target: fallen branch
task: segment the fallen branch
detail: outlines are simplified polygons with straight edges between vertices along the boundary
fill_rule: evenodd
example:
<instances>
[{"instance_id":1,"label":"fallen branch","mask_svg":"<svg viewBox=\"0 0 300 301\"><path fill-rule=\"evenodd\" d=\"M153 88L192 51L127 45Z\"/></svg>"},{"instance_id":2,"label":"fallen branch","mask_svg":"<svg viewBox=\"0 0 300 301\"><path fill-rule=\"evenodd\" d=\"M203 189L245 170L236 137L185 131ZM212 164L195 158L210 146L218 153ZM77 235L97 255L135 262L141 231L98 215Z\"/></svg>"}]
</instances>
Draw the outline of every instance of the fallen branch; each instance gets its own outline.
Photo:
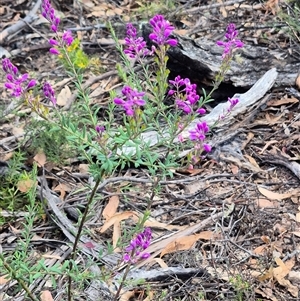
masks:
<instances>
[{"instance_id":1,"label":"fallen branch","mask_svg":"<svg viewBox=\"0 0 300 301\"><path fill-rule=\"evenodd\" d=\"M16 33L21 30L25 25L26 27L28 22L29 24L36 20L38 18L36 14L41 5L41 0L37 0L37 1L33 8L25 18L20 20L16 23L0 32L0 44L4 42L4 41L7 37L12 35Z\"/></svg>"}]
</instances>

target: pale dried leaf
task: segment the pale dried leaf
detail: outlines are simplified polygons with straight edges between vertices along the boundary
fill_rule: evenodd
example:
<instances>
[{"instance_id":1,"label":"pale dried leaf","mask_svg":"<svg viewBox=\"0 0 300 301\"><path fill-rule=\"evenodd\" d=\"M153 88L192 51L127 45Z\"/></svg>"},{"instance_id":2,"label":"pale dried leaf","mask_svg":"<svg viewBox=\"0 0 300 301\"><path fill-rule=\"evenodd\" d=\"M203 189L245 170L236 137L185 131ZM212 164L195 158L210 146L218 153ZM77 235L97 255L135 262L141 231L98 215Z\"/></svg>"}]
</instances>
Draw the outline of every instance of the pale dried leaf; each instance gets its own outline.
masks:
<instances>
[{"instance_id":1,"label":"pale dried leaf","mask_svg":"<svg viewBox=\"0 0 300 301\"><path fill-rule=\"evenodd\" d=\"M296 215L296 221L300 223L300 213L299 211Z\"/></svg>"},{"instance_id":2,"label":"pale dried leaf","mask_svg":"<svg viewBox=\"0 0 300 301\"><path fill-rule=\"evenodd\" d=\"M53 297L52 296L50 291L48 290L44 290L46 291L42 291L40 295L41 301L54 301Z\"/></svg>"},{"instance_id":3,"label":"pale dried leaf","mask_svg":"<svg viewBox=\"0 0 300 301\"><path fill-rule=\"evenodd\" d=\"M33 159L35 160L35 163L36 161L39 167L43 167L45 165L47 158L46 160L46 156L44 152L42 151L39 152L35 155Z\"/></svg>"},{"instance_id":4,"label":"pale dried leaf","mask_svg":"<svg viewBox=\"0 0 300 301\"><path fill-rule=\"evenodd\" d=\"M12 131L13 135L18 136L20 136L24 134L24 128L22 127L13 127Z\"/></svg>"},{"instance_id":5,"label":"pale dried leaf","mask_svg":"<svg viewBox=\"0 0 300 301\"><path fill-rule=\"evenodd\" d=\"M278 267L274 268L273 271L273 277L277 280L279 284L287 288L288 291L295 297L299 296L298 295L298 288L290 283L291 282L283 277L285 277L289 274L295 263L295 262L294 258L284 263L280 258L275 258L275 261L278 265Z\"/></svg>"},{"instance_id":6,"label":"pale dried leaf","mask_svg":"<svg viewBox=\"0 0 300 301\"><path fill-rule=\"evenodd\" d=\"M255 205L259 208L272 208L279 207L279 203L276 201L269 201L268 199L260 198L259 199L255 201Z\"/></svg>"},{"instance_id":7,"label":"pale dried leaf","mask_svg":"<svg viewBox=\"0 0 300 301\"><path fill-rule=\"evenodd\" d=\"M264 274L259 276L260 277L257 277L259 281L263 282L263 281L273 278L273 267L271 266Z\"/></svg>"},{"instance_id":8,"label":"pale dried leaf","mask_svg":"<svg viewBox=\"0 0 300 301\"><path fill-rule=\"evenodd\" d=\"M83 174L87 174L89 171L89 164L79 164L79 172Z\"/></svg>"},{"instance_id":9,"label":"pale dried leaf","mask_svg":"<svg viewBox=\"0 0 300 301\"><path fill-rule=\"evenodd\" d=\"M24 180L20 180L17 184L17 187L21 192L26 193L32 188L32 187L37 185L37 181L31 180L32 179L28 179Z\"/></svg>"},{"instance_id":10,"label":"pale dried leaf","mask_svg":"<svg viewBox=\"0 0 300 301\"><path fill-rule=\"evenodd\" d=\"M292 232L291 233L298 237L300 237L300 231L294 231Z\"/></svg>"},{"instance_id":11,"label":"pale dried leaf","mask_svg":"<svg viewBox=\"0 0 300 301\"><path fill-rule=\"evenodd\" d=\"M154 298L155 296L153 291L151 291L147 290L147 297L142 301L149 301L156 300Z\"/></svg>"},{"instance_id":12,"label":"pale dried leaf","mask_svg":"<svg viewBox=\"0 0 300 301\"><path fill-rule=\"evenodd\" d=\"M120 222L123 220L125 220L131 218L133 219L134 218L138 219L138 213L137 213L133 211L127 211L120 213L116 214L104 223L100 230L100 233L104 233L107 230L113 225L116 223L114 222Z\"/></svg>"},{"instance_id":13,"label":"pale dried leaf","mask_svg":"<svg viewBox=\"0 0 300 301\"><path fill-rule=\"evenodd\" d=\"M266 143L266 144L261 151L260 153L259 151L259 154L263 154L264 152L270 145L278 143L278 141L276 140L272 140L267 142Z\"/></svg>"},{"instance_id":14,"label":"pale dried leaf","mask_svg":"<svg viewBox=\"0 0 300 301\"><path fill-rule=\"evenodd\" d=\"M53 190L55 191L59 191L60 193L60 199L63 200L64 200L66 193L67 192L71 191L71 187L69 185L62 183L58 184Z\"/></svg>"},{"instance_id":15,"label":"pale dried leaf","mask_svg":"<svg viewBox=\"0 0 300 301\"><path fill-rule=\"evenodd\" d=\"M231 171L233 175L237 175L239 172L239 167L235 165L232 164L231 167Z\"/></svg>"},{"instance_id":16,"label":"pale dried leaf","mask_svg":"<svg viewBox=\"0 0 300 301\"><path fill-rule=\"evenodd\" d=\"M254 158L248 155L244 155L245 159L246 157L250 163L255 167L259 169L260 169L259 165L258 164Z\"/></svg>"},{"instance_id":17,"label":"pale dried leaf","mask_svg":"<svg viewBox=\"0 0 300 301\"><path fill-rule=\"evenodd\" d=\"M287 289L293 297L297 298L298 296L299 290L297 286L292 285L290 281L286 279L282 278L278 278L280 279L277 279L278 283L283 286L287 288Z\"/></svg>"},{"instance_id":18,"label":"pale dried leaf","mask_svg":"<svg viewBox=\"0 0 300 301\"><path fill-rule=\"evenodd\" d=\"M103 216L105 220L107 220L113 216L117 211L117 209L119 205L119 197L116 195L114 195L110 197L108 202L103 211L102 216Z\"/></svg>"},{"instance_id":19,"label":"pale dried leaf","mask_svg":"<svg viewBox=\"0 0 300 301\"><path fill-rule=\"evenodd\" d=\"M167 245L162 251L160 255L160 257L161 257L166 254L175 252L181 250L187 250L193 247L194 244L200 239L209 240L213 238L214 236L214 232L212 231L204 231L200 233L199 234L182 237L176 239L172 242Z\"/></svg>"},{"instance_id":20,"label":"pale dried leaf","mask_svg":"<svg viewBox=\"0 0 300 301\"><path fill-rule=\"evenodd\" d=\"M2 275L4 276L0 276L0 285L3 285L9 281L10 281L10 279L8 275Z\"/></svg>"},{"instance_id":21,"label":"pale dried leaf","mask_svg":"<svg viewBox=\"0 0 300 301\"><path fill-rule=\"evenodd\" d=\"M278 100L279 99L276 99L272 100L267 103L268 106L279 106L283 105L290 104L298 103L299 101L298 99L294 97L289 97L291 98L282 98ZM281 113L280 118L282 115ZM277 118L276 116L275 118Z\"/></svg>"},{"instance_id":22,"label":"pale dried leaf","mask_svg":"<svg viewBox=\"0 0 300 301\"><path fill-rule=\"evenodd\" d=\"M133 291L128 291L124 293L121 293L121 295L119 301L129 301L133 296L134 298L135 292Z\"/></svg>"},{"instance_id":23,"label":"pale dried leaf","mask_svg":"<svg viewBox=\"0 0 300 301\"><path fill-rule=\"evenodd\" d=\"M278 122L279 122L282 117L283 115L284 117L284 113L283 113L278 116L275 115L275 116L272 115L267 113L265 116L267 121L268 121L269 124L274 124Z\"/></svg>"},{"instance_id":24,"label":"pale dried leaf","mask_svg":"<svg viewBox=\"0 0 300 301\"><path fill-rule=\"evenodd\" d=\"M300 89L300 73L297 77L296 82L295 82L298 89Z\"/></svg>"},{"instance_id":25,"label":"pale dried leaf","mask_svg":"<svg viewBox=\"0 0 300 301\"><path fill-rule=\"evenodd\" d=\"M66 85L57 96L57 105L61 106L65 106L68 101L69 97L70 99L72 95L72 93L69 87L67 86L69 85Z\"/></svg>"},{"instance_id":26,"label":"pale dried leaf","mask_svg":"<svg viewBox=\"0 0 300 301\"><path fill-rule=\"evenodd\" d=\"M161 268L168 268L168 266L162 258L154 258L154 261L158 263L159 264Z\"/></svg>"},{"instance_id":27,"label":"pale dried leaf","mask_svg":"<svg viewBox=\"0 0 300 301\"><path fill-rule=\"evenodd\" d=\"M52 259L60 260L63 258L61 256L54 254L43 254L42 256L43 258Z\"/></svg>"},{"instance_id":28,"label":"pale dried leaf","mask_svg":"<svg viewBox=\"0 0 300 301\"><path fill-rule=\"evenodd\" d=\"M117 253L121 251L120 248L118 248L116 247L120 239L121 235L121 226L119 221L117 221L114 223L113 230L113 240L112 238L113 242L114 252Z\"/></svg>"},{"instance_id":29,"label":"pale dried leaf","mask_svg":"<svg viewBox=\"0 0 300 301\"><path fill-rule=\"evenodd\" d=\"M259 289L254 289L255 292L260 295L268 299L269 300L274 301L278 301L278 300L274 295L273 297L273 293L272 289L266 288L265 287L263 291Z\"/></svg>"},{"instance_id":30,"label":"pale dried leaf","mask_svg":"<svg viewBox=\"0 0 300 301\"><path fill-rule=\"evenodd\" d=\"M15 152L8 152L7 154L6 152L2 158L3 161L7 161L11 159L13 157L14 153Z\"/></svg>"},{"instance_id":31,"label":"pale dried leaf","mask_svg":"<svg viewBox=\"0 0 300 301\"><path fill-rule=\"evenodd\" d=\"M253 252L255 254L260 255L264 255L266 251L267 246L265 245L261 245L263 246L260 246L254 249Z\"/></svg>"},{"instance_id":32,"label":"pale dried leaf","mask_svg":"<svg viewBox=\"0 0 300 301\"><path fill-rule=\"evenodd\" d=\"M284 278L290 271L292 267L291 268L287 265L279 258L275 258L275 261L277 264L279 266L273 269L273 274L275 279L278 280L281 278Z\"/></svg>"},{"instance_id":33,"label":"pale dried leaf","mask_svg":"<svg viewBox=\"0 0 300 301\"><path fill-rule=\"evenodd\" d=\"M289 198L292 196L292 193L285 193L283 194L274 192L266 189L262 187L258 186L258 189L260 193L266 197L271 200L281 200Z\"/></svg>"},{"instance_id":34,"label":"pale dried leaf","mask_svg":"<svg viewBox=\"0 0 300 301\"><path fill-rule=\"evenodd\" d=\"M176 225L170 225L156 221L154 218L150 218L145 222L145 226L148 227L162 229L174 230L178 230L186 228L187 227Z\"/></svg>"}]
</instances>

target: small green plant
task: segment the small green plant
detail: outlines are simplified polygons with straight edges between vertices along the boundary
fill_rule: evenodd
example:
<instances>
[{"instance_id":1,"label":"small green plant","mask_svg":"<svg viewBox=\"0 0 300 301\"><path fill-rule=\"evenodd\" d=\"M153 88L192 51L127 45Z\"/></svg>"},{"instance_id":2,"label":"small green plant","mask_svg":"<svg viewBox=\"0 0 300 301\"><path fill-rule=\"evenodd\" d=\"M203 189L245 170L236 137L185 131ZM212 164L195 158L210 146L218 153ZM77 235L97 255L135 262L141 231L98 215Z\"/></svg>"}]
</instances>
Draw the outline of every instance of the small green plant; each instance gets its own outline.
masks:
<instances>
[{"instance_id":1,"label":"small green plant","mask_svg":"<svg viewBox=\"0 0 300 301\"><path fill-rule=\"evenodd\" d=\"M141 16L146 19L149 19L150 17L159 13L162 14L168 13L170 11L174 10L176 6L175 5L174 0L161 1L157 0L155 1L150 1L152 2L146 1L141 1L140 4L139 8L136 10L137 16L141 17Z\"/></svg>"},{"instance_id":2,"label":"small green plant","mask_svg":"<svg viewBox=\"0 0 300 301\"><path fill-rule=\"evenodd\" d=\"M281 8L278 13L279 18L286 24L287 24L287 28L284 29L292 39L299 43L300 41L300 34L299 36L300 28L300 24L299 20L300 16L300 9L299 2L295 1L289 1L288 5L287 3L288 11L285 9Z\"/></svg>"},{"instance_id":3,"label":"small green plant","mask_svg":"<svg viewBox=\"0 0 300 301\"><path fill-rule=\"evenodd\" d=\"M37 298L29 288L32 283L37 279L42 277L46 277L51 280L52 287L57 288L57 278L58 276L67 274L72 278L77 288L84 283L86 279L90 279L94 276L87 271L87 267L78 267L76 264L72 265L72 269L69 271L70 262L67 260L62 263L58 262L53 265L47 264L46 259L42 257L37 253L33 251L30 245L33 235L34 224L37 220L40 214L40 204L36 202L37 167L35 164L32 170L29 174L24 172L18 175L19 185L23 185L24 192L22 194L23 198L26 199L26 204L23 205L24 219L22 226L23 226L17 241L17 245L13 253L3 252L0 248L0 266L1 274L6 276L6 278L16 280L18 283L24 290L30 299L37 301Z\"/></svg>"},{"instance_id":4,"label":"small green plant","mask_svg":"<svg viewBox=\"0 0 300 301\"><path fill-rule=\"evenodd\" d=\"M44 153L47 159L47 162L50 162L58 164L64 164L67 159L75 157L78 155L75 148L70 144L66 142L64 130L63 132L60 127L54 125L46 120L32 120L26 130L27 132L28 140L26 140L24 144L30 146L26 147L26 148L29 153L35 154L40 151Z\"/></svg>"},{"instance_id":5,"label":"small green plant","mask_svg":"<svg viewBox=\"0 0 300 301\"><path fill-rule=\"evenodd\" d=\"M21 211L27 206L29 201L27 197L18 189L18 185L23 179L27 177L26 172L22 168L25 161L25 154L20 151L15 151L9 163L7 170L4 175L0 176L0 208L7 211L12 213L11 218L14 212ZM0 222L4 223L6 219L1 216Z\"/></svg>"},{"instance_id":6,"label":"small green plant","mask_svg":"<svg viewBox=\"0 0 300 301\"><path fill-rule=\"evenodd\" d=\"M203 292L198 292L197 298L199 298L196 300L200 301L205 300L205 293Z\"/></svg>"},{"instance_id":7,"label":"small green plant","mask_svg":"<svg viewBox=\"0 0 300 301\"><path fill-rule=\"evenodd\" d=\"M247 296L247 293L250 289L250 283L244 280L243 279L241 275L236 275L235 277L231 277L230 279L230 283L232 284L234 289L236 293L236 300L238 301L242 301L247 299L243 299L243 296Z\"/></svg>"}]
</instances>

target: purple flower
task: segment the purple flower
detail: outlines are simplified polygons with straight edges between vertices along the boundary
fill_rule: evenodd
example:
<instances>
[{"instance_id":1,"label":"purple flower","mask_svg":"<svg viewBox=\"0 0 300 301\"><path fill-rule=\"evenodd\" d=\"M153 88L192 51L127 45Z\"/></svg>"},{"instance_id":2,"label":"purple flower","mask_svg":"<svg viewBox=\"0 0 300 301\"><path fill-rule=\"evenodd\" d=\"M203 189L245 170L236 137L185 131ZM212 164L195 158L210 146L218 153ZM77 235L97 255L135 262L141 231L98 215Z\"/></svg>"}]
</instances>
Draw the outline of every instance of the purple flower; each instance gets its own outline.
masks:
<instances>
[{"instance_id":1,"label":"purple flower","mask_svg":"<svg viewBox=\"0 0 300 301\"><path fill-rule=\"evenodd\" d=\"M210 152L212 148L209 144L203 144L203 148L205 152Z\"/></svg>"},{"instance_id":2,"label":"purple flower","mask_svg":"<svg viewBox=\"0 0 300 301\"><path fill-rule=\"evenodd\" d=\"M19 74L18 68L12 64L10 60L8 58L4 58L2 61L2 68L3 70L6 74L6 78L7 82L3 85L9 90L12 90L11 95L15 97L19 97L25 92L36 85L36 80L33 79L31 80L28 79L28 74Z\"/></svg>"},{"instance_id":3,"label":"purple flower","mask_svg":"<svg viewBox=\"0 0 300 301\"><path fill-rule=\"evenodd\" d=\"M42 1L41 10L42 14L44 18L45 18L50 22L51 26L51 30L56 33L57 33L59 24L60 22L60 18L56 16L55 15L55 11L51 4L49 0L44 0Z\"/></svg>"},{"instance_id":4,"label":"purple flower","mask_svg":"<svg viewBox=\"0 0 300 301\"><path fill-rule=\"evenodd\" d=\"M26 91L27 90L34 87L36 85L36 81L37 80L34 79L30 80L30 81L27 85Z\"/></svg>"},{"instance_id":5,"label":"purple flower","mask_svg":"<svg viewBox=\"0 0 300 301\"><path fill-rule=\"evenodd\" d=\"M52 54L57 55L61 54L60 53L58 49L54 48L50 48L49 52Z\"/></svg>"},{"instance_id":6,"label":"purple flower","mask_svg":"<svg viewBox=\"0 0 300 301\"><path fill-rule=\"evenodd\" d=\"M128 86L126 86L122 89L122 93L125 99L124 101L122 98L116 98L114 99L114 103L123 107L125 111L128 116L133 116L136 108L140 106L142 106L146 103L144 99L141 98L146 94L143 92L139 92L135 90Z\"/></svg>"},{"instance_id":7,"label":"purple flower","mask_svg":"<svg viewBox=\"0 0 300 301\"><path fill-rule=\"evenodd\" d=\"M151 255L148 253L143 251L148 248L151 242L152 237L152 233L150 228L145 228L144 231L137 235L137 237L131 241L129 246L125 248L126 253L124 254L123 259L124 262L128 262L135 263L140 259L145 259L149 257Z\"/></svg>"},{"instance_id":8,"label":"purple flower","mask_svg":"<svg viewBox=\"0 0 300 301\"><path fill-rule=\"evenodd\" d=\"M11 74L17 75L18 71L18 68L12 64L10 60L8 58L4 58L2 61L2 68L5 73L9 74L13 73Z\"/></svg>"},{"instance_id":9,"label":"purple flower","mask_svg":"<svg viewBox=\"0 0 300 301\"><path fill-rule=\"evenodd\" d=\"M201 141L205 140L206 136L205 134L209 131L209 128L206 122L204 121L205 122L200 122L196 124L196 126L194 130L189 131L190 135L190 140L197 140Z\"/></svg>"},{"instance_id":10,"label":"purple flower","mask_svg":"<svg viewBox=\"0 0 300 301\"><path fill-rule=\"evenodd\" d=\"M72 43L74 39L73 40L72 34L70 30L66 31L65 31L62 37L62 39L68 47L69 46L72 44Z\"/></svg>"},{"instance_id":11,"label":"purple flower","mask_svg":"<svg viewBox=\"0 0 300 301\"><path fill-rule=\"evenodd\" d=\"M47 82L45 82L43 86L43 93L45 97L51 101L54 106L56 106L57 100L56 100L54 91L50 84Z\"/></svg>"},{"instance_id":12,"label":"purple flower","mask_svg":"<svg viewBox=\"0 0 300 301\"><path fill-rule=\"evenodd\" d=\"M143 39L142 37L137 38L137 32L135 27L130 23L128 24L127 25L127 30L125 40L126 50L125 48L124 53L128 55L130 58L141 57L152 54L149 51L146 47L146 43Z\"/></svg>"},{"instance_id":13,"label":"purple flower","mask_svg":"<svg viewBox=\"0 0 300 301\"><path fill-rule=\"evenodd\" d=\"M49 42L52 46L55 46L59 44L58 41L57 41L54 39L50 39Z\"/></svg>"},{"instance_id":14,"label":"purple flower","mask_svg":"<svg viewBox=\"0 0 300 301\"><path fill-rule=\"evenodd\" d=\"M204 115L206 112L207 111L203 108L199 108L199 110L198 108L196 112L200 114L200 115Z\"/></svg>"},{"instance_id":15,"label":"purple flower","mask_svg":"<svg viewBox=\"0 0 300 301\"><path fill-rule=\"evenodd\" d=\"M244 45L244 43L239 40L236 39L238 32L236 29L236 28L235 24L232 23L227 26L225 37L225 41L218 41L215 43L219 46L223 47L224 49L222 57L223 59L228 58L232 56L232 53L235 48L242 48Z\"/></svg>"},{"instance_id":16,"label":"purple flower","mask_svg":"<svg viewBox=\"0 0 300 301\"><path fill-rule=\"evenodd\" d=\"M171 46L176 46L177 44L177 40L175 39L169 39L169 37L174 29L176 29L174 27L170 25L170 24L167 20L166 21L162 15L156 15L149 22L153 29L153 31L149 36L150 39L154 42L159 45L163 45L167 44Z\"/></svg>"},{"instance_id":17,"label":"purple flower","mask_svg":"<svg viewBox=\"0 0 300 301\"><path fill-rule=\"evenodd\" d=\"M105 127L101 125L100 127L100 125L96 125L95 129L97 133L101 134L105 131Z\"/></svg>"},{"instance_id":18,"label":"purple flower","mask_svg":"<svg viewBox=\"0 0 300 301\"><path fill-rule=\"evenodd\" d=\"M200 98L198 94L197 93L197 88L196 84L191 84L190 80L187 78L183 79L179 76L178 76L173 80L169 80L169 84L170 83L174 86L173 89L169 90L168 95L174 95L175 97L175 102L177 106L187 114L189 114L193 112L193 107ZM205 113L205 109L200 109L202 110L200 111Z\"/></svg>"},{"instance_id":19,"label":"purple flower","mask_svg":"<svg viewBox=\"0 0 300 301\"><path fill-rule=\"evenodd\" d=\"M228 113L231 112L232 109L238 104L239 100L238 98L228 98L228 101L230 104L227 110Z\"/></svg>"}]
</instances>

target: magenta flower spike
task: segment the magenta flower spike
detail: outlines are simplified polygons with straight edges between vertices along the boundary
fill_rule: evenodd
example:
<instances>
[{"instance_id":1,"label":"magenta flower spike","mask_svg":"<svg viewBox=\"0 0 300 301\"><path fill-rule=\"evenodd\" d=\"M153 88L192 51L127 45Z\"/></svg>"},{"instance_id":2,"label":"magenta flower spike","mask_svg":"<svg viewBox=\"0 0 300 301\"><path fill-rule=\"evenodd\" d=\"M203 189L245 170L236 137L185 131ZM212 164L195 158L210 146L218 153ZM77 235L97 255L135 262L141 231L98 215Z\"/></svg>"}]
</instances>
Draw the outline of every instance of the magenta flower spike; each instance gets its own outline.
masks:
<instances>
[{"instance_id":1,"label":"magenta flower spike","mask_svg":"<svg viewBox=\"0 0 300 301\"><path fill-rule=\"evenodd\" d=\"M237 48L242 48L244 45L244 43L239 40L236 39L238 32L236 29L236 28L235 24L232 23L227 26L225 37L225 41L218 41L215 43L219 46L223 47L224 49L222 57L224 59L231 56L234 49Z\"/></svg>"},{"instance_id":2,"label":"magenta flower spike","mask_svg":"<svg viewBox=\"0 0 300 301\"><path fill-rule=\"evenodd\" d=\"M167 20L166 21L162 15L156 15L149 22L153 29L153 31L149 36L150 39L157 44L161 46L161 45L165 45L167 44L171 46L176 46L177 44L177 40L175 39L169 39L169 37L174 29L176 29L174 27L170 25L170 24Z\"/></svg>"},{"instance_id":3,"label":"magenta flower spike","mask_svg":"<svg viewBox=\"0 0 300 301\"><path fill-rule=\"evenodd\" d=\"M49 83L47 82L45 82L43 86L43 93L45 97L51 101L54 106L56 106L57 101L55 97L55 93L53 89Z\"/></svg>"},{"instance_id":4,"label":"magenta flower spike","mask_svg":"<svg viewBox=\"0 0 300 301\"><path fill-rule=\"evenodd\" d=\"M68 47L69 46L72 44L72 43L74 39L70 30L66 31L65 31L62 37L62 39Z\"/></svg>"},{"instance_id":5,"label":"magenta flower spike","mask_svg":"<svg viewBox=\"0 0 300 301\"><path fill-rule=\"evenodd\" d=\"M44 18L45 18L50 22L51 26L51 30L56 33L57 33L59 24L60 22L60 18L55 15L55 11L51 4L49 0L44 0L42 1L41 10L42 14Z\"/></svg>"},{"instance_id":6,"label":"magenta flower spike","mask_svg":"<svg viewBox=\"0 0 300 301\"><path fill-rule=\"evenodd\" d=\"M190 135L190 140L197 140L201 141L205 140L206 136L205 134L209 131L209 128L206 122L204 121L205 122L200 122L196 124L196 126L194 130L189 131Z\"/></svg>"},{"instance_id":7,"label":"magenta flower spike","mask_svg":"<svg viewBox=\"0 0 300 301\"><path fill-rule=\"evenodd\" d=\"M143 251L147 249L150 245L152 237L152 233L150 228L145 228L144 231L137 235L135 239L131 240L130 244L129 246L125 248L126 253L124 254L123 259L124 262L136 263L139 259L145 259L149 257L151 255L148 253Z\"/></svg>"},{"instance_id":8,"label":"magenta flower spike","mask_svg":"<svg viewBox=\"0 0 300 301\"><path fill-rule=\"evenodd\" d=\"M124 100L121 98L116 98L114 99L114 103L123 107L125 111L127 116L133 116L136 109L140 106L146 105L146 101L141 98L146 94L143 92L139 92L135 90L128 86L125 86L122 90L123 97L126 99Z\"/></svg>"},{"instance_id":9,"label":"magenta flower spike","mask_svg":"<svg viewBox=\"0 0 300 301\"><path fill-rule=\"evenodd\" d=\"M130 23L128 25L127 23L127 28L125 40L126 50L125 48L124 53L130 57L130 58L143 57L151 54L149 50L146 47L146 43L143 39L142 37L137 37L137 32L135 27Z\"/></svg>"},{"instance_id":10,"label":"magenta flower spike","mask_svg":"<svg viewBox=\"0 0 300 301\"><path fill-rule=\"evenodd\" d=\"M169 80L169 83L173 85L173 89L169 90L168 95L175 95L175 102L178 108L180 109L187 114L193 113L193 108L200 98L200 97L197 93L197 85L195 84L191 84L190 80L187 78L183 79L179 76L178 76L173 80ZM198 110L195 112L200 113L205 113L205 109L201 109L201 111Z\"/></svg>"},{"instance_id":11,"label":"magenta flower spike","mask_svg":"<svg viewBox=\"0 0 300 301\"><path fill-rule=\"evenodd\" d=\"M96 125L95 129L98 134L102 134L105 130L105 127L102 125Z\"/></svg>"},{"instance_id":12,"label":"magenta flower spike","mask_svg":"<svg viewBox=\"0 0 300 301\"><path fill-rule=\"evenodd\" d=\"M6 80L7 80L4 85L6 89L11 90L11 96L16 97L20 97L23 93L32 88L36 85L36 80L33 79L29 80L28 75L27 73L23 74L19 74L18 68L12 64L10 60L8 58L4 58L2 61L2 68L3 70L6 74Z\"/></svg>"}]
</instances>

